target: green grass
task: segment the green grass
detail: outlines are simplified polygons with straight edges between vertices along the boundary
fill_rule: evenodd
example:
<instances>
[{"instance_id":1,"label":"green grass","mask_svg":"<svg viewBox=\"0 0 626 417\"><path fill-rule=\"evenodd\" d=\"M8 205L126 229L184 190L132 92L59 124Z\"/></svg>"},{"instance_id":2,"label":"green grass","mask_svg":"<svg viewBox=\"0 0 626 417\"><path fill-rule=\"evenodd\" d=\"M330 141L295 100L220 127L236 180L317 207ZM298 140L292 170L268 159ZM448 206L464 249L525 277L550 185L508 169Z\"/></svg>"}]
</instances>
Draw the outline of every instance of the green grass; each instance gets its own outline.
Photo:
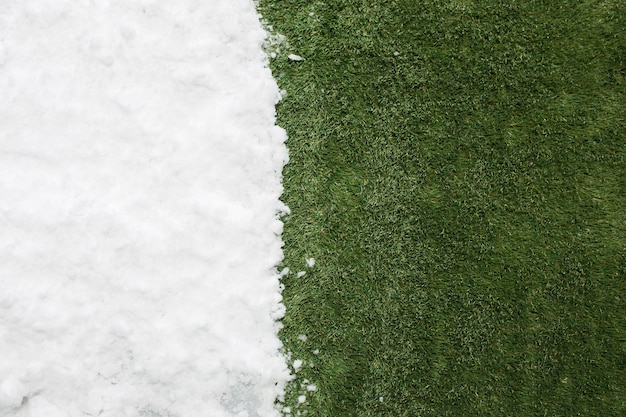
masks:
<instances>
[{"instance_id":1,"label":"green grass","mask_svg":"<svg viewBox=\"0 0 626 417\"><path fill-rule=\"evenodd\" d=\"M293 359L306 360L285 400L292 413L324 417L371 416L626 416L626 38L626 2L618 0L555 1L313 0L260 0L259 12L289 43L271 63L274 74L287 95L278 107L278 123L288 131L291 162L284 170L285 200L292 213L284 218L285 265L293 271L283 279L287 311L281 336ZM304 405L296 405L305 378L318 387ZM287 53L300 54L306 61L289 62ZM314 269L304 267L308 256L317 259Z\"/></svg>"}]
</instances>

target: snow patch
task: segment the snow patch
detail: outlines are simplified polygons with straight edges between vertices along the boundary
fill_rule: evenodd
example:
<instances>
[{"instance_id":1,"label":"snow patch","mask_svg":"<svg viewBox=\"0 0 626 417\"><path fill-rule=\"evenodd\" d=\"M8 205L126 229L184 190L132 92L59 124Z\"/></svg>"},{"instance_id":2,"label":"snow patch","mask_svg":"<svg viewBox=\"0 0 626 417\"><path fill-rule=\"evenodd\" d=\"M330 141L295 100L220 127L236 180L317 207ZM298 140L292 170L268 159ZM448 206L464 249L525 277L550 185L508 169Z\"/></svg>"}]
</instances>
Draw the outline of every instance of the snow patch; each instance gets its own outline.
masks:
<instances>
[{"instance_id":1,"label":"snow patch","mask_svg":"<svg viewBox=\"0 0 626 417\"><path fill-rule=\"evenodd\" d=\"M0 416L116 416L151 417L216 416L279 416L274 406L290 376L277 334L284 311L276 266L283 260L280 216L289 211L280 201L282 168L288 160L285 131L275 125L275 105L282 96L269 70L263 44L281 41L278 35L265 36L252 1L231 0L156 2L30 0L9 2L0 16L0 229L0 353Z\"/></svg>"}]
</instances>

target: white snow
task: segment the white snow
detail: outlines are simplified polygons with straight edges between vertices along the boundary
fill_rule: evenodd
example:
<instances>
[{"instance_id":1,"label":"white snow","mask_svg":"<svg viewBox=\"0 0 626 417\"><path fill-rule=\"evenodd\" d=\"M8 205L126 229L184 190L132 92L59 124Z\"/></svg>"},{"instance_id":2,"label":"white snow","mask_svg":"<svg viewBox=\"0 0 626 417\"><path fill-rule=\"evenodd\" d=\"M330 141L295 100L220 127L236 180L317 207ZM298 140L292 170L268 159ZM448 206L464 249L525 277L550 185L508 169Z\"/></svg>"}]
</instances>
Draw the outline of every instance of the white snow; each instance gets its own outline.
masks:
<instances>
[{"instance_id":1,"label":"white snow","mask_svg":"<svg viewBox=\"0 0 626 417\"><path fill-rule=\"evenodd\" d=\"M289 56L288 54L288 59L292 61L303 61L304 59L304 58L298 55L294 54L290 54Z\"/></svg>"},{"instance_id":2,"label":"white snow","mask_svg":"<svg viewBox=\"0 0 626 417\"><path fill-rule=\"evenodd\" d=\"M309 258L305 259L306 263L309 268L313 268L315 264L315 259L313 258Z\"/></svg>"},{"instance_id":3,"label":"white snow","mask_svg":"<svg viewBox=\"0 0 626 417\"><path fill-rule=\"evenodd\" d=\"M298 359L293 362L293 366L294 372L298 372L302 366L303 365L303 361L299 359Z\"/></svg>"},{"instance_id":4,"label":"white snow","mask_svg":"<svg viewBox=\"0 0 626 417\"><path fill-rule=\"evenodd\" d=\"M281 170L287 159L284 131L275 125L274 106L281 96L261 51L265 36L252 0L136 0L4 0L0 20L0 416L66 417L97 416L103 417L278 416L273 401L283 393L289 374L274 320L284 315L276 266L282 258L280 210Z\"/></svg>"}]
</instances>

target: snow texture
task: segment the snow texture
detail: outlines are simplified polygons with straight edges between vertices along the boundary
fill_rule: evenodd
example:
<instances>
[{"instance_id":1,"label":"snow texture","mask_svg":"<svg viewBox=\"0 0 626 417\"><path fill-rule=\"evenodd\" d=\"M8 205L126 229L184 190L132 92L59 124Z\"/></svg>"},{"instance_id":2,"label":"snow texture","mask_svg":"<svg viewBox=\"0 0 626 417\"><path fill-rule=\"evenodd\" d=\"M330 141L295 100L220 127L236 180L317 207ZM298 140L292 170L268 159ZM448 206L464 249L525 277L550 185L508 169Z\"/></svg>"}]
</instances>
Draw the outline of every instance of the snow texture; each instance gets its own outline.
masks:
<instances>
[{"instance_id":1,"label":"snow texture","mask_svg":"<svg viewBox=\"0 0 626 417\"><path fill-rule=\"evenodd\" d=\"M0 416L67 417L90 416L113 417L233 417L278 416L273 402L283 393L289 374L273 318L284 315L276 266L282 259L280 212L287 209L280 203L282 166L287 162L284 131L275 125L275 105L281 96L261 51L265 37L252 0L136 0L6 0L0 16L0 283Z\"/></svg>"}]
</instances>

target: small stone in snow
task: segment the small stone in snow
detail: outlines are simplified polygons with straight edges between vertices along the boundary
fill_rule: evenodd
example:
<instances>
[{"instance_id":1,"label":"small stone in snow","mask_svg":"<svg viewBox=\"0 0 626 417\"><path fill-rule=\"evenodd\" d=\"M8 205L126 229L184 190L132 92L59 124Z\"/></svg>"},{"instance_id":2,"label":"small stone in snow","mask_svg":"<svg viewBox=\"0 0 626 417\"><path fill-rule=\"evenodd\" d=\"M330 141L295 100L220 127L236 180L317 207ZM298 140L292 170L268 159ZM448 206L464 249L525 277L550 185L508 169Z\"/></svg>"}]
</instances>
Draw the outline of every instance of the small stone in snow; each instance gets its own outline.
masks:
<instances>
[{"instance_id":1,"label":"small stone in snow","mask_svg":"<svg viewBox=\"0 0 626 417\"><path fill-rule=\"evenodd\" d=\"M294 54L290 54L288 57L289 60L294 61L303 61L304 59L304 58L298 55Z\"/></svg>"}]
</instances>

